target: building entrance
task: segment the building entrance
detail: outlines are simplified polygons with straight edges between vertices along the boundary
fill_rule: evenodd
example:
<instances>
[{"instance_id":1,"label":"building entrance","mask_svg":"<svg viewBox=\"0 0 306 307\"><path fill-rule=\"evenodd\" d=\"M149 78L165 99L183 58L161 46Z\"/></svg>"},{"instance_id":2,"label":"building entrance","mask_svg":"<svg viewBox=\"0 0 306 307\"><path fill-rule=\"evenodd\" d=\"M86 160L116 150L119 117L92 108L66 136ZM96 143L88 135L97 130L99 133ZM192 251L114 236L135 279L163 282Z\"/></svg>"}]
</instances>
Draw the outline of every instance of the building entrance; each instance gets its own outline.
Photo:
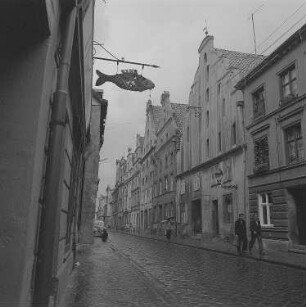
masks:
<instances>
[{"instance_id":1,"label":"building entrance","mask_svg":"<svg viewBox=\"0 0 306 307\"><path fill-rule=\"evenodd\" d=\"M194 234L198 234L202 233L202 218L201 201L199 198L198 200L192 201L192 220L193 230Z\"/></svg>"},{"instance_id":2,"label":"building entrance","mask_svg":"<svg viewBox=\"0 0 306 307\"><path fill-rule=\"evenodd\" d=\"M293 197L295 203L296 209L296 220L298 232L298 243L302 245L306 245L306 187L304 186L305 187L294 188L289 190L289 191Z\"/></svg>"}]
</instances>

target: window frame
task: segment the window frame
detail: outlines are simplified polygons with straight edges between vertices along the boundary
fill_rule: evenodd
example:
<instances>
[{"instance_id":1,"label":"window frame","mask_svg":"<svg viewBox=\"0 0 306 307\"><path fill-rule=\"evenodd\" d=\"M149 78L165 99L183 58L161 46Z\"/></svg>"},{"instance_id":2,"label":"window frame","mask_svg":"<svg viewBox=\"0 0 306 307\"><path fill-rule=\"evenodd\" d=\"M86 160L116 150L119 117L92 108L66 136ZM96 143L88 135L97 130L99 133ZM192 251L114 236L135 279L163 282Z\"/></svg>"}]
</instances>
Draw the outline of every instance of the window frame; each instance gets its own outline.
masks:
<instances>
[{"instance_id":1,"label":"window frame","mask_svg":"<svg viewBox=\"0 0 306 307\"><path fill-rule=\"evenodd\" d=\"M293 99L298 96L298 71L296 61L294 61L285 67L278 73L279 83L280 103L282 104L292 100ZM290 90L290 94L288 96L284 96L284 93L283 88L288 85L289 85ZM286 75L288 74L289 72L289 82L284 85L282 82L282 78ZM296 84L296 88L297 88L295 95L294 93L293 95L292 84L295 80ZM295 77L292 81L290 72L292 71L295 70Z\"/></svg>"},{"instance_id":2,"label":"window frame","mask_svg":"<svg viewBox=\"0 0 306 307\"><path fill-rule=\"evenodd\" d=\"M270 200L272 198L270 193L262 192L257 195L258 199L258 207L259 219L262 227L274 227L274 224L271 223L271 207L273 206L273 202L269 202L269 198ZM264 212L263 208L264 206L266 207L267 217L267 223L264 222L264 218L263 213ZM262 201L262 195L265 195L266 201L267 202Z\"/></svg>"},{"instance_id":3,"label":"window frame","mask_svg":"<svg viewBox=\"0 0 306 307\"><path fill-rule=\"evenodd\" d=\"M258 173L269 170L270 168L270 158L269 143L269 139L268 134L265 134L257 138L255 138L253 139L254 145L254 172L257 173ZM268 153L267 158L267 162L259 164L256 164L256 142L262 141L262 140L266 138L267 140L267 149Z\"/></svg>"},{"instance_id":4,"label":"window frame","mask_svg":"<svg viewBox=\"0 0 306 307\"><path fill-rule=\"evenodd\" d=\"M253 119L257 119L263 116L265 116L266 112L265 108L266 102L266 97L265 84L262 84L256 88L251 94L252 98L253 118ZM255 102L259 100L256 99L256 95L260 93L262 93L262 98L263 96L262 103L262 112L255 112ZM258 106L258 104L256 105ZM256 108L258 109L258 107Z\"/></svg>"},{"instance_id":5,"label":"window frame","mask_svg":"<svg viewBox=\"0 0 306 307\"><path fill-rule=\"evenodd\" d=\"M284 139L285 148L286 158L286 162L287 164L291 164L298 163L305 160L305 155L304 151L305 147L303 139L303 132L301 123L300 121L298 122L292 123L291 125L287 126L283 129ZM288 144L294 142L295 153L297 157L298 156L297 141L301 140L303 147L303 152L302 157L298 157L297 159L293 160L290 161L289 156L289 148ZM288 130L293 128L297 126L301 127L300 128L300 137L298 138L295 137L294 140L289 142L288 140L287 133Z\"/></svg>"}]
</instances>

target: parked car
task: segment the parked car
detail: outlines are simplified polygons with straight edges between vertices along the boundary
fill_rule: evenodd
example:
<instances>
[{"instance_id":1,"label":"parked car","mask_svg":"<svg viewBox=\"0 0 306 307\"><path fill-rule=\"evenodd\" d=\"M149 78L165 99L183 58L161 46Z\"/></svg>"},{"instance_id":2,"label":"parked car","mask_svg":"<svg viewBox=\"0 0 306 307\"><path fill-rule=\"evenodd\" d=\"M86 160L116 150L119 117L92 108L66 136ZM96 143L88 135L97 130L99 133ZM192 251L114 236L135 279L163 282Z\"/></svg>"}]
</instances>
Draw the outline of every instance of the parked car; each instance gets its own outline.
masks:
<instances>
[{"instance_id":1,"label":"parked car","mask_svg":"<svg viewBox=\"0 0 306 307\"><path fill-rule=\"evenodd\" d=\"M101 234L104 228L105 228L104 221L98 221L100 220L94 222L93 232L95 236L101 236Z\"/></svg>"}]
</instances>

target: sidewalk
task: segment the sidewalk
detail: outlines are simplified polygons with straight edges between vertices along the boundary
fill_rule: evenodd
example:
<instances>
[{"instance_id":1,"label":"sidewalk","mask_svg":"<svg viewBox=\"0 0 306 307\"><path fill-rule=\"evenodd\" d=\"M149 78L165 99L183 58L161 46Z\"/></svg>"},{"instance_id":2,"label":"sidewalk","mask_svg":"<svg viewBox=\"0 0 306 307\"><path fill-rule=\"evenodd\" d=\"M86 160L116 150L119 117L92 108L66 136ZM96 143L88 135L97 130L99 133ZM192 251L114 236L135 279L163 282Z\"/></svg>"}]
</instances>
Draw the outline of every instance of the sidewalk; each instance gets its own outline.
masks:
<instances>
[{"instance_id":1,"label":"sidewalk","mask_svg":"<svg viewBox=\"0 0 306 307\"><path fill-rule=\"evenodd\" d=\"M242 256L259 261L263 261L276 264L283 265L294 268L306 270L306 254L302 254L291 252L286 252L270 250L265 250L265 255L260 255L255 245L252 252L252 255L248 253ZM170 241L172 244L176 244L198 248L205 250L219 252L225 254L234 255L240 257L237 253L236 247L232 244L223 240L218 238L207 240L202 239L198 238L184 238L184 239L173 236ZM166 238L163 236L155 235L151 235L143 233L134 233L122 231L117 231L125 234L143 237L155 240L166 241Z\"/></svg>"}]
</instances>

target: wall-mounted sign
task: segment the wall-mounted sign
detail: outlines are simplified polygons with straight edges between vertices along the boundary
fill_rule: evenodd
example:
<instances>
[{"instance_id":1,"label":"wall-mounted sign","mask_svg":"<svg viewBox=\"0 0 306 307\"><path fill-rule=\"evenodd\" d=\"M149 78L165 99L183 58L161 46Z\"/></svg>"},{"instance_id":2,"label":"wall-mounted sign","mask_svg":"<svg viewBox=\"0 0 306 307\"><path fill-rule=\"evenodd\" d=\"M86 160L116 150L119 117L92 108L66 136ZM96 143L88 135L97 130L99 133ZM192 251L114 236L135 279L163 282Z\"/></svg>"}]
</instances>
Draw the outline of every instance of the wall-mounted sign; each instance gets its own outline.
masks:
<instances>
[{"instance_id":1,"label":"wall-mounted sign","mask_svg":"<svg viewBox=\"0 0 306 307\"><path fill-rule=\"evenodd\" d=\"M96 82L96 86L99 86L105 83L105 82L109 82L113 83L119 87L126 90L132 91L136 91L141 92L147 90L152 89L156 86L155 85L151 80L147 79L141 75L138 74L137 70L122 70L121 74L112 75L108 75L104 74L98 70L96 70L96 72L99 78L98 78Z\"/></svg>"}]
</instances>

